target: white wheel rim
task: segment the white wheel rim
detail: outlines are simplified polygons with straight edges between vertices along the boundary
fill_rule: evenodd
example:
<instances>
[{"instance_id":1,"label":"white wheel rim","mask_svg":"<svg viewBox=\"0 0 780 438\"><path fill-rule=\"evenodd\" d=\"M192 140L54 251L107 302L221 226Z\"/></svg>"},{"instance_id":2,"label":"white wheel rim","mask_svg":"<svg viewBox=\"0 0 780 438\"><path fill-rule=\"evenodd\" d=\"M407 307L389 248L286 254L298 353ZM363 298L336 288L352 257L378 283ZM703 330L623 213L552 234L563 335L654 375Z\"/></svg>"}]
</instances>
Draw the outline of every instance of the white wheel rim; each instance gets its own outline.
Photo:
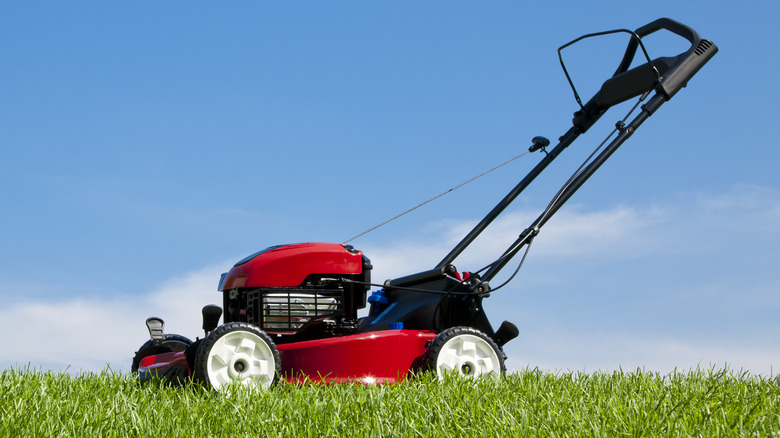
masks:
<instances>
[{"instance_id":1,"label":"white wheel rim","mask_svg":"<svg viewBox=\"0 0 780 438\"><path fill-rule=\"evenodd\" d=\"M206 371L211 385L217 390L223 389L231 384L238 383L247 387L270 387L275 377L275 361L272 349L261 337L254 333L242 330L236 330L225 334L215 341L208 354Z\"/></svg>"},{"instance_id":2,"label":"white wheel rim","mask_svg":"<svg viewBox=\"0 0 780 438\"><path fill-rule=\"evenodd\" d=\"M437 357L435 367L440 380L447 374L453 374L469 378L476 378L482 376L498 377L500 373L500 363L497 353L487 341L475 335L465 334L455 336L443 344Z\"/></svg>"}]
</instances>

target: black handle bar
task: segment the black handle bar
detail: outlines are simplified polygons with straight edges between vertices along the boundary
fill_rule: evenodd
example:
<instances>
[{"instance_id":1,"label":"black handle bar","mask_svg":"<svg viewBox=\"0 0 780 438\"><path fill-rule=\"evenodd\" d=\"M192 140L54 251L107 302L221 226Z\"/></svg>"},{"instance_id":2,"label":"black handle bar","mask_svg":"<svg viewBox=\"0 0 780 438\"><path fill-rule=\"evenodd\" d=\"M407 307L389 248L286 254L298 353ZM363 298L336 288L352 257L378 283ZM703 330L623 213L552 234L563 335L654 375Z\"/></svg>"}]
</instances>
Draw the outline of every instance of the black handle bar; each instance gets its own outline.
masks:
<instances>
[{"instance_id":1,"label":"black handle bar","mask_svg":"<svg viewBox=\"0 0 780 438\"><path fill-rule=\"evenodd\" d=\"M481 278L486 281L490 281L522 247L528 245L539 230L599 168L652 114L678 91L717 53L718 49L712 42L703 39L691 28L669 19L659 19L634 31L637 37L632 37L621 65L617 72L603 84L601 90L579 111L575 113L574 126L561 140L561 145L566 145L570 135L575 138L586 130L600 118L608 108L633 96L657 91L641 108L641 112L628 124L618 128L619 134L595 157L582 170L578 170L569 182L565 184L547 208L518 238L501 257L494 262ZM628 71L640 38L661 29L668 30L685 38L691 43L691 48L673 58L658 58Z\"/></svg>"},{"instance_id":2,"label":"black handle bar","mask_svg":"<svg viewBox=\"0 0 780 438\"><path fill-rule=\"evenodd\" d=\"M558 155L591 126L611 107L632 97L651 92L655 88L656 94L642 107L642 112L626 126L621 129L619 135L610 144L567 184L562 189L544 213L529 227L525 230L505 253L491 265L482 278L487 281L491 280L523 246L527 245L545 223L614 152L623 143L634 133L639 126L688 82L719 50L712 42L703 39L691 28L669 18L662 18L641 27L634 32L623 30L604 32L583 36L559 48L559 57L562 49L588 37L618 32L626 32L632 34L621 64L613 76L603 83L601 90L574 114L573 127L559 139L558 145L546 155L520 182L436 267L442 268L452 263L457 256L474 241L477 237ZM692 44L689 49L674 57L658 58L629 70L641 38L662 29L670 31L688 40Z\"/></svg>"},{"instance_id":3,"label":"black handle bar","mask_svg":"<svg viewBox=\"0 0 780 438\"><path fill-rule=\"evenodd\" d=\"M701 40L699 34L693 29L683 24L671 19L665 18L661 18L637 29L634 33L637 37L641 38L651 34L659 30L664 29L668 30L684 38L690 42L692 47L698 44ZM615 73L617 75L626 71L635 57L639 42L636 38L631 38L623 58L620 65Z\"/></svg>"},{"instance_id":4,"label":"black handle bar","mask_svg":"<svg viewBox=\"0 0 780 438\"><path fill-rule=\"evenodd\" d=\"M679 91L718 50L712 42L702 39L695 30L677 21L667 18L661 18L635 30L635 35L641 38L660 30L666 30L681 36L691 43L690 48L672 59L667 70L659 84L659 91L663 92L668 100ZM631 38L623 58L614 76L616 76L627 71L636 53L639 42L636 38Z\"/></svg>"},{"instance_id":5,"label":"black handle bar","mask_svg":"<svg viewBox=\"0 0 780 438\"><path fill-rule=\"evenodd\" d=\"M618 32L628 32L632 35L620 64L614 75L603 83L600 90L575 114L574 125L582 132L587 131L610 107L645 93L654 89L668 101L718 52L717 46L708 40L702 39L695 30L676 21L666 18L661 18L639 28L635 31L619 30L587 35L561 47L564 48L584 38ZM690 48L677 56L656 58L631 69L629 68L637 52L637 48L641 46L645 56L648 57L640 39L659 30L667 30L684 38L690 42ZM575 90L575 98L579 99Z\"/></svg>"}]
</instances>

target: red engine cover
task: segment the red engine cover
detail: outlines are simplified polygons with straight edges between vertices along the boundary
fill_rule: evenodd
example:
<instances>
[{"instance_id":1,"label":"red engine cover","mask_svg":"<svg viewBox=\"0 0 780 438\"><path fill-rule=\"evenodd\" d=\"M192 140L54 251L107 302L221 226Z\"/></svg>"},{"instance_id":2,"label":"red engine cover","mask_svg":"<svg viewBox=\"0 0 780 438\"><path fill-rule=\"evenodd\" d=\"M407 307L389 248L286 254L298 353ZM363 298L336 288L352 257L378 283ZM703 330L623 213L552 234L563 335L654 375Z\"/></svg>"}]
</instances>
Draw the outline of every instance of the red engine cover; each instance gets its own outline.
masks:
<instances>
[{"instance_id":1,"label":"red engine cover","mask_svg":"<svg viewBox=\"0 0 780 438\"><path fill-rule=\"evenodd\" d=\"M363 259L361 251L349 250L342 244L330 243L300 243L269 248L246 261L240 262L229 271L221 285L221 290L248 287L293 287L300 286L308 275L315 274L360 274L363 269Z\"/></svg>"}]
</instances>

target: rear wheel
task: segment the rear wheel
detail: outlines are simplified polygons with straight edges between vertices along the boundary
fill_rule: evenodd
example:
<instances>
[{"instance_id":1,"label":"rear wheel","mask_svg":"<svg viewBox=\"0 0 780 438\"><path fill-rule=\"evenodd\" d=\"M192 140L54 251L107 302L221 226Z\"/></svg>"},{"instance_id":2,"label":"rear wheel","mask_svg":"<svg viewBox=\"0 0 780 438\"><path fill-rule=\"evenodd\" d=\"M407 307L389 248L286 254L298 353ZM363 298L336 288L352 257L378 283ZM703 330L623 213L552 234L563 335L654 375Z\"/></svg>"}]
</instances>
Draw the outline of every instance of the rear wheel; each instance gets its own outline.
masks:
<instances>
[{"instance_id":1,"label":"rear wheel","mask_svg":"<svg viewBox=\"0 0 780 438\"><path fill-rule=\"evenodd\" d=\"M192 342L189 338L175 334L165 334L165 339L158 345L154 345L153 341L151 340L146 341L136 352L131 365L131 372L133 373L137 372L141 361L146 357L163 353L178 352L186 350L192 343Z\"/></svg>"},{"instance_id":2,"label":"rear wheel","mask_svg":"<svg viewBox=\"0 0 780 438\"><path fill-rule=\"evenodd\" d=\"M440 380L447 375L454 375L466 378L491 377L496 378L505 374L506 369L504 361L504 354L493 340L484 333L471 327L454 327L443 331L433 340L427 352L427 363L428 369L436 373Z\"/></svg>"},{"instance_id":3,"label":"rear wheel","mask_svg":"<svg viewBox=\"0 0 780 438\"><path fill-rule=\"evenodd\" d=\"M253 325L240 322L232 322L218 327L204 338L198 350L195 360L195 375L197 379L218 391L223 390L233 384L239 384L246 387L267 388L275 384L278 380L281 369L281 362L279 353L275 345L265 332Z\"/></svg>"}]
</instances>

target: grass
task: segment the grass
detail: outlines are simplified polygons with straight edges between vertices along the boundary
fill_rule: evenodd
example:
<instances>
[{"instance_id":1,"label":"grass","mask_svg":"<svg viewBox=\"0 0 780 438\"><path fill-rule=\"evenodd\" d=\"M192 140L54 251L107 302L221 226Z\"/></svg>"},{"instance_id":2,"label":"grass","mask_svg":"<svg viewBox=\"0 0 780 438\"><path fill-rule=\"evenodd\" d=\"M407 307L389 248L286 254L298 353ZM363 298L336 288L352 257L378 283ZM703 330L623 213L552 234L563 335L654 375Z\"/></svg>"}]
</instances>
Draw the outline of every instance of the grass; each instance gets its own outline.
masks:
<instances>
[{"instance_id":1,"label":"grass","mask_svg":"<svg viewBox=\"0 0 780 438\"><path fill-rule=\"evenodd\" d=\"M28 370L0 370L0 436L289 436L293 437L350 436L366 437L413 436L605 436L780 436L780 388L770 379L724 370L702 370L664 375L640 372L550 374L536 370L520 371L501 380L472 382L451 379L440 383L425 375L394 385L379 386L341 385L301 385L283 384L267 391L236 390L228 395L213 393L193 384L176 388L160 384L138 385L130 374L107 372L75 375Z\"/></svg>"}]
</instances>

